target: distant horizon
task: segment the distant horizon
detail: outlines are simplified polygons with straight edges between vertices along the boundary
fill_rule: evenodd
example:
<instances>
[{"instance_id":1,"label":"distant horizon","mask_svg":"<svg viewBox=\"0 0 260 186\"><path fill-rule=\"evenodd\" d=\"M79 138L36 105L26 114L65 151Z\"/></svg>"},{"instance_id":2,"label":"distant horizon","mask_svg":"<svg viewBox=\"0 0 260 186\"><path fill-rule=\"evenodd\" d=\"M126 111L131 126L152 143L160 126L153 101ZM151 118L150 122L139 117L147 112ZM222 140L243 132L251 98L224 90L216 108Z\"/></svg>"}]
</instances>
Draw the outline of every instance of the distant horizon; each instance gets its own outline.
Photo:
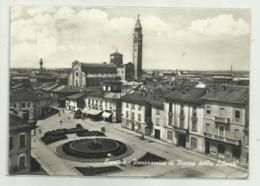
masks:
<instances>
[{"instance_id":1,"label":"distant horizon","mask_svg":"<svg viewBox=\"0 0 260 186\"><path fill-rule=\"evenodd\" d=\"M206 71L213 72L231 72L231 70L206 70L190 69L158 69L146 68L142 70L147 71L177 71L175 70L180 71L185 71L198 72L202 71L200 72L208 72ZM24 69L30 70L28 69L40 70L40 68L34 67L10 67L10 70L17 69L22 69L26 70ZM71 67L50 67L48 68L42 68L45 69L49 70L66 69L71 69ZM232 70L232 72L248 72L249 74L250 70Z\"/></svg>"}]
</instances>

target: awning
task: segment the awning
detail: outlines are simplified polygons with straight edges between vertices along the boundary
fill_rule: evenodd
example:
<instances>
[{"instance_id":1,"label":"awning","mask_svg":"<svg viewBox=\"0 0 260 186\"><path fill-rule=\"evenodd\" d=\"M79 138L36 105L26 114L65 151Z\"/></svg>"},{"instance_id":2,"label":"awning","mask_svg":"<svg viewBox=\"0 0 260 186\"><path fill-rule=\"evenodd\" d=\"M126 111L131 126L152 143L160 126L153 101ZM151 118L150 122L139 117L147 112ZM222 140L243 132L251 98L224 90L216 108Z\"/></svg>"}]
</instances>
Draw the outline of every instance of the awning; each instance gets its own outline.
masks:
<instances>
[{"instance_id":1,"label":"awning","mask_svg":"<svg viewBox=\"0 0 260 186\"><path fill-rule=\"evenodd\" d=\"M93 115L98 115L102 113L102 110L92 109L85 109L83 110L86 114Z\"/></svg>"},{"instance_id":2,"label":"awning","mask_svg":"<svg viewBox=\"0 0 260 186\"><path fill-rule=\"evenodd\" d=\"M102 115L103 118L108 118L113 114L108 112L107 112L103 112Z\"/></svg>"}]
</instances>

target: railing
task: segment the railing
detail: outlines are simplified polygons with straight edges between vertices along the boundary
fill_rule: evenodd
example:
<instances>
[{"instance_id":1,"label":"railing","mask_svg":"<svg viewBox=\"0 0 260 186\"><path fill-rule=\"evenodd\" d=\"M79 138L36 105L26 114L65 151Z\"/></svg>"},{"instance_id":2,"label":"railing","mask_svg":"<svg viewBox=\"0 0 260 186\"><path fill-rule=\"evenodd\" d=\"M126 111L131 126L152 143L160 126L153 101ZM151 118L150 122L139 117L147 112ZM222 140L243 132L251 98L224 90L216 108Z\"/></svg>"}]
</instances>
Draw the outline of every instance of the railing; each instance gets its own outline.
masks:
<instances>
[{"instance_id":1,"label":"railing","mask_svg":"<svg viewBox=\"0 0 260 186\"><path fill-rule=\"evenodd\" d=\"M230 119L225 117L218 116L214 116L214 120L217 122L226 123L226 124L230 122Z\"/></svg>"},{"instance_id":2,"label":"railing","mask_svg":"<svg viewBox=\"0 0 260 186\"><path fill-rule=\"evenodd\" d=\"M204 133L204 137L220 141L236 145L240 145L240 141L241 141L240 139L230 138L223 136L221 136L205 132Z\"/></svg>"}]
</instances>

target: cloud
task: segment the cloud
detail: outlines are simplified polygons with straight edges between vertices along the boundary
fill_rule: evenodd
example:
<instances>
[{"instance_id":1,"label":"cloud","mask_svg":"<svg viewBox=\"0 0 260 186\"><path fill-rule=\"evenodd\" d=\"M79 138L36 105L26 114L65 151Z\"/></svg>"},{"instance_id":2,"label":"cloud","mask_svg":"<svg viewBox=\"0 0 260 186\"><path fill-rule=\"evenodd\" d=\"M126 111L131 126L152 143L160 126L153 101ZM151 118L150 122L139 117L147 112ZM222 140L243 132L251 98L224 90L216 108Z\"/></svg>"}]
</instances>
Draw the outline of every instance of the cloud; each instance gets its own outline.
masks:
<instances>
[{"instance_id":1,"label":"cloud","mask_svg":"<svg viewBox=\"0 0 260 186\"><path fill-rule=\"evenodd\" d=\"M224 15L220 15L216 17L212 18L202 19L193 21L190 26L190 30L196 33L204 35L215 36L226 36L237 37L246 35L250 32L248 23L246 23L246 21L241 18L235 20L232 14L224 14Z\"/></svg>"},{"instance_id":2,"label":"cloud","mask_svg":"<svg viewBox=\"0 0 260 186\"><path fill-rule=\"evenodd\" d=\"M124 62L132 61L132 53L133 31L136 20L136 16L123 15L117 16L113 16L111 12L96 8L54 7L29 7L22 9L12 9L13 19L11 23L11 66L38 67L38 62L39 58L43 57L45 62L44 65L51 67L70 67L72 61L77 60L85 62L101 62L109 60L109 54L113 52L116 48L124 55ZM145 68L151 68L155 67L162 68L190 68L198 66L199 63L209 67L208 63L213 63L215 58L219 61L221 57L218 53L220 47L224 45L231 50L224 54L228 56L234 55L234 51L245 51L246 46L240 41L240 36L248 36L249 31L248 24L241 18L235 19L232 15L224 14L216 17L203 19L193 20L189 22L191 24L182 25L175 21L170 21L161 17L155 13L147 15L142 14L141 21L143 28L144 41L143 62ZM240 56L236 55L237 57L229 61L230 57L223 58L223 64L238 61ZM184 51L188 52L184 58L180 56ZM235 43L240 49L233 50Z\"/></svg>"}]
</instances>

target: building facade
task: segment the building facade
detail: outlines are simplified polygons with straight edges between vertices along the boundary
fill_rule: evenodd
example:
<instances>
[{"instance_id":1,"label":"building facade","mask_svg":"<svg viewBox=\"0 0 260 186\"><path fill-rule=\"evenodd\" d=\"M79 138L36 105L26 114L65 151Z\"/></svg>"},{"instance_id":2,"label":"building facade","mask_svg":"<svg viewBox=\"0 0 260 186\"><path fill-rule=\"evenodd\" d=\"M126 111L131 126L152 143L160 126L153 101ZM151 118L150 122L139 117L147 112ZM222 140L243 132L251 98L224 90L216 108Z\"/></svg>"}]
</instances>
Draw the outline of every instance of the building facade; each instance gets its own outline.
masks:
<instances>
[{"instance_id":1,"label":"building facade","mask_svg":"<svg viewBox=\"0 0 260 186\"><path fill-rule=\"evenodd\" d=\"M140 20L138 14L138 16L134 30L133 39L133 59L135 75L135 79L139 81L141 81L142 77L142 57L143 39L142 28Z\"/></svg>"},{"instance_id":2,"label":"building facade","mask_svg":"<svg viewBox=\"0 0 260 186\"><path fill-rule=\"evenodd\" d=\"M31 169L31 131L34 127L27 123L18 116L10 112L9 117L9 173L12 174L21 174L29 172Z\"/></svg>"},{"instance_id":3,"label":"building facade","mask_svg":"<svg viewBox=\"0 0 260 186\"><path fill-rule=\"evenodd\" d=\"M205 89L191 88L193 89L186 89L174 90L171 94L167 96L164 104L165 116L166 116L164 130L163 135L163 140L174 144L200 152L204 152L204 145L203 122L203 106L201 98L205 93Z\"/></svg>"},{"instance_id":4,"label":"building facade","mask_svg":"<svg viewBox=\"0 0 260 186\"><path fill-rule=\"evenodd\" d=\"M109 64L105 63L101 64L95 63L82 63L78 61L74 61L72 64L72 68L71 72L69 76L69 85L71 86L84 87L91 87L100 86L103 81L106 80L111 80L116 78L117 76L117 68L115 64Z\"/></svg>"},{"instance_id":5,"label":"building facade","mask_svg":"<svg viewBox=\"0 0 260 186\"><path fill-rule=\"evenodd\" d=\"M138 133L145 134L150 121L151 121L151 105L149 101L149 98L147 97L145 92L135 92L128 95L122 97L122 127L129 129Z\"/></svg>"},{"instance_id":6,"label":"building facade","mask_svg":"<svg viewBox=\"0 0 260 186\"><path fill-rule=\"evenodd\" d=\"M79 109L82 110L84 109L85 105L84 96L85 98L85 93L78 93L67 97L66 100L66 109L71 111L75 111Z\"/></svg>"},{"instance_id":7,"label":"building facade","mask_svg":"<svg viewBox=\"0 0 260 186\"><path fill-rule=\"evenodd\" d=\"M207 94L203 97L204 101L204 126L205 148L205 153L216 158L227 161L237 160L240 164L247 165L248 161L248 139L249 113L249 92L248 88L244 87L226 86L222 86L217 88L209 90Z\"/></svg>"},{"instance_id":8,"label":"building facade","mask_svg":"<svg viewBox=\"0 0 260 186\"><path fill-rule=\"evenodd\" d=\"M51 99L49 95L40 91L30 90L18 90L20 91L11 92L10 97L10 108L14 110L21 117L25 120L34 120L44 115L50 111L51 101Z\"/></svg>"}]
</instances>

